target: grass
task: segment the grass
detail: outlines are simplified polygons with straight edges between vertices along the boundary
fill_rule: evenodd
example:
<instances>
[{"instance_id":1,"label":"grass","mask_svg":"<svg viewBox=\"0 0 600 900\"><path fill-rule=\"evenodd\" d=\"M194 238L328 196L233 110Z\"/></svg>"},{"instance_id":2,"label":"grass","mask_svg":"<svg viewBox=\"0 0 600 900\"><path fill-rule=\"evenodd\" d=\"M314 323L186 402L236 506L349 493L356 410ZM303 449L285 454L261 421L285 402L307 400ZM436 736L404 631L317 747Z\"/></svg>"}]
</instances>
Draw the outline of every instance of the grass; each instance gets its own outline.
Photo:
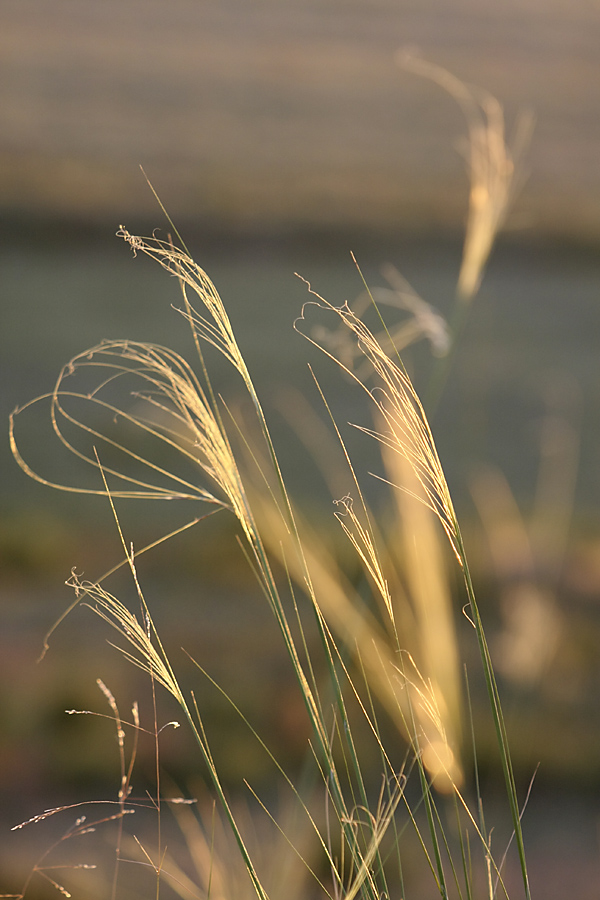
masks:
<instances>
[{"instance_id":1,"label":"grass","mask_svg":"<svg viewBox=\"0 0 600 900\"><path fill-rule=\"evenodd\" d=\"M117 822L112 872L103 890L115 898L125 890L128 866L142 866L156 896L229 897L321 896L348 900L411 896L415 851L420 854L433 891L442 898L508 897L507 860L514 856L522 884L511 895L531 898L521 820L525 798L518 795L500 695L457 515L424 406L398 352L415 339L428 338L438 353L429 388L429 404L440 402L451 356L513 191L515 167L505 141L501 108L495 100L464 86L440 69L413 61L409 65L443 84L462 104L470 127L470 208L454 320L448 324L389 269L390 291L364 293L378 326L370 330L359 307L335 307L308 286L308 298L295 327L330 358L353 388L365 394L372 408L372 423L356 426L381 449L382 471L376 476L390 497L387 520L372 507L343 435L315 378L333 441L343 453L350 492L336 498L335 519L355 557L352 577L288 492L266 416L217 289L183 244L119 232L135 254L146 254L180 282L181 313L191 330L196 353L195 367L169 348L127 340L106 341L71 359L46 397L55 436L95 477L96 487L54 484L57 489L103 495L111 505L137 599L131 607L104 587L110 572L93 582L72 573L73 607L83 603L114 630L117 650L149 677L153 714L150 725L141 722L136 706L126 719L106 684L99 684L116 730L120 764L119 796L92 824L81 817L58 844ZM285 802L277 804L248 785L251 819L226 788L196 693L184 687L179 671L187 663L166 651L138 576L137 558L152 548L135 549L121 529L117 504L127 500L189 500L194 516L177 531L197 526L212 515L230 515L238 524L240 545L274 619L311 729L304 769L295 779L285 771L233 698L222 692L265 753ZM467 687L483 681L512 830L510 839L496 851L479 787L476 742ZM164 731L180 724L163 720L163 693L171 696L194 741L209 800L194 804L167 793L159 760ZM250 414L225 404L211 381L205 351L209 345L237 372ZM449 569L452 565L462 580L466 615L481 667L465 676ZM154 742L155 783L151 794L134 799L132 776L142 736ZM18 897L31 896L36 876L70 897L48 854L35 865ZM163 836L164 809L175 810L189 857L188 868ZM124 828L132 811L151 810L156 822L153 844ZM11 417L11 448L21 468L43 484L51 483L28 466L16 438L16 420L26 406ZM391 329L382 316L382 304L390 300L409 313L401 329ZM200 660L189 657L202 677L215 684ZM62 808L35 816L27 825L66 811Z\"/></svg>"}]
</instances>

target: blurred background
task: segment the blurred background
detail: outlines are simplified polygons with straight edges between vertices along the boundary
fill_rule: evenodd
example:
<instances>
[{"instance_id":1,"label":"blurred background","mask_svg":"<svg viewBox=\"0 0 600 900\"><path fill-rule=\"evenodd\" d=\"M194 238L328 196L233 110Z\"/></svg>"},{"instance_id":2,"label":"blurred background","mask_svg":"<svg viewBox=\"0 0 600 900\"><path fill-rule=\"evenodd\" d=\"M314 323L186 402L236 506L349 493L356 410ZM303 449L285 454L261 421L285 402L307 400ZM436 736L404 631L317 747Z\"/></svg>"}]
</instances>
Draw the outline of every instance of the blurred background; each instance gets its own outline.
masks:
<instances>
[{"instance_id":1,"label":"blurred background","mask_svg":"<svg viewBox=\"0 0 600 900\"><path fill-rule=\"evenodd\" d=\"M363 288L351 251L371 287L386 285L381 266L393 263L420 296L446 314L454 301L467 208L468 182L463 154L466 126L458 104L435 84L398 66L398 50L408 48L494 95L504 106L509 133L521 109L533 112L536 124L523 169L527 176L496 246L433 420L434 432L464 526L507 702L519 782L526 787L538 761L541 765L526 819L534 890L545 898L598 896L600 803L600 252L600 7L596 0L513 0L496 5L468 0L103 0L0 0L0 166L1 416L6 432L9 412L52 387L60 369L71 357L107 337L154 341L189 354L194 350L183 320L170 307L178 303L177 286L153 262L133 255L115 235L121 223L135 235L170 229L139 167L143 168L195 258L217 284L280 441L284 470L316 517L328 518L332 507L319 507L320 485L288 422L301 412L292 387L319 406L306 363L312 362L342 421L365 414L337 374L291 327L308 295L296 272L335 305L357 297ZM54 492L30 480L13 462L6 439L1 450L0 843L1 889L15 891L50 823L11 833L8 828L50 806L117 793L118 762L110 725L63 715L65 709L105 709L94 680L101 676L126 708L148 690L106 647L105 635L87 611L78 609L54 635L51 652L36 666L44 635L73 598L63 583L73 567L94 579L122 558L111 512L104 500ZM306 736L286 689L285 665L268 612L251 586L230 525L218 522L186 533L146 557L140 569L159 625L175 648L182 643L237 695L289 765L298 764ZM206 690L227 778L261 777L261 757ZM127 536L140 547L193 517L194 512L176 505L122 503L119 510ZM21 452L49 480L69 479L71 467L41 417L19 419ZM193 750L169 737L164 764L183 783L192 776ZM432 363L429 347L422 345L408 350L407 362L422 390ZM224 363L214 360L214 384L234 402L240 388ZM375 448L358 445L359 461L368 469Z\"/></svg>"}]
</instances>

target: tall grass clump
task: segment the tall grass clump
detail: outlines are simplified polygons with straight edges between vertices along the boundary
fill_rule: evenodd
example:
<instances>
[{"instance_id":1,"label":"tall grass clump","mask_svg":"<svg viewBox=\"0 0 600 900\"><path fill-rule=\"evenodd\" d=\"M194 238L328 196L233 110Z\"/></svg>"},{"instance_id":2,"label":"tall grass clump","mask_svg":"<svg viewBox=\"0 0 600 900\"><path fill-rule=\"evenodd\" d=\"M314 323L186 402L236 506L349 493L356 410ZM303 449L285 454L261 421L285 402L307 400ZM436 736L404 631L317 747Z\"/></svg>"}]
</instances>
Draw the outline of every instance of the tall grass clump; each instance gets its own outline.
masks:
<instances>
[{"instance_id":1,"label":"tall grass clump","mask_svg":"<svg viewBox=\"0 0 600 900\"><path fill-rule=\"evenodd\" d=\"M425 409L398 351L416 337L428 337L441 353L449 353L457 333L390 270L390 293L365 293L381 324L371 331L355 307L333 305L312 291L295 328L323 350L368 399L373 421L357 426L380 447L384 467L379 477L389 491L391 512L386 520L372 509L337 422L331 414L332 433L344 453L352 490L336 498L335 518L353 553L362 577L351 577L288 492L266 416L218 291L182 244L136 236L121 228L117 234L138 254L147 254L180 283L182 299L181 313L190 327L197 357L195 367L168 347L126 340L105 341L71 359L46 397L55 437L96 475L96 486L52 484L60 489L100 494L111 504L138 598L135 612L98 581L70 577L76 604L84 603L115 630L120 652L149 677L155 699L161 690L171 695L192 734L214 798L244 867L250 892L259 897L323 896L343 900L409 897L415 851L421 855L433 889L441 898L509 897L505 876L508 847L494 848L478 785L474 733L465 692L449 565L455 565L463 583L465 611L479 651L480 669L468 677L483 680L504 783L521 883L520 896L530 897L521 822L522 802L518 795L500 696L458 519ZM254 731L296 809L295 818L274 810L249 788L272 829L270 838L279 862L285 854L299 865L277 887L252 840L252 830L226 788L194 693L181 687L180 664L166 652L138 577L135 550L121 531L116 506L121 499L187 500L194 505L192 524L214 512L235 518L248 564L273 615L311 727L305 775L296 784ZM245 888L231 888L232 849L214 838L219 826L182 805L177 813L196 865L193 879L161 846L154 855L119 833L112 893L116 897L125 856L134 857L156 875L156 895L168 888L183 897L241 897ZM486 180L490 209L484 214L483 189L471 193L471 210L457 297L459 307L473 298L505 209L506 159L497 153L504 145L499 106L487 105L489 139L472 134L472 176ZM203 350L210 344L237 373L254 420L243 419L221 399L211 380ZM136 807L130 794L131 766L124 758L124 723L109 689L104 690L118 731L122 773L116 818ZM409 313L408 328L396 332L385 324L380 307L390 296ZM10 442L18 465L41 483L52 483L27 465L16 438L16 421L26 406L11 417ZM153 804L160 814L161 792L158 740L161 729L155 706L157 781ZM141 727L136 717L127 724L136 734Z\"/></svg>"}]
</instances>

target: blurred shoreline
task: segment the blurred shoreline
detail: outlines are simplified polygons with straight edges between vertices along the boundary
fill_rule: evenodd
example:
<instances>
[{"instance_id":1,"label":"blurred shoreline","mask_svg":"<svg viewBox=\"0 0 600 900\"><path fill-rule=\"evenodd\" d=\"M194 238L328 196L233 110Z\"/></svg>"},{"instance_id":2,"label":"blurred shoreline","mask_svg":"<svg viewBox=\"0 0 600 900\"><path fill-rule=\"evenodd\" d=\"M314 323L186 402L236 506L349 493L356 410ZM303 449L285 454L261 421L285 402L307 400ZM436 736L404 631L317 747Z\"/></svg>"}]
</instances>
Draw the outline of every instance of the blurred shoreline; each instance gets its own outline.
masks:
<instances>
[{"instance_id":1,"label":"blurred shoreline","mask_svg":"<svg viewBox=\"0 0 600 900\"><path fill-rule=\"evenodd\" d=\"M399 48L410 47L466 83L490 92L505 108L508 140L521 110L532 110L537 124L523 165L524 185L506 226L561 240L590 242L600 238L600 61L600 12L589 3L549 4L536 0L493 7L470 0L343 2L339 0L312 2L173 0L167 7L155 0L117 2L8 0L0 14L0 215L93 222L154 218L156 203L138 169L141 163L176 223L192 220L204 229L233 233L349 229L423 234L460 228L465 216L468 187L461 147L468 129L458 104L436 84L402 69L396 61Z\"/></svg>"}]
</instances>

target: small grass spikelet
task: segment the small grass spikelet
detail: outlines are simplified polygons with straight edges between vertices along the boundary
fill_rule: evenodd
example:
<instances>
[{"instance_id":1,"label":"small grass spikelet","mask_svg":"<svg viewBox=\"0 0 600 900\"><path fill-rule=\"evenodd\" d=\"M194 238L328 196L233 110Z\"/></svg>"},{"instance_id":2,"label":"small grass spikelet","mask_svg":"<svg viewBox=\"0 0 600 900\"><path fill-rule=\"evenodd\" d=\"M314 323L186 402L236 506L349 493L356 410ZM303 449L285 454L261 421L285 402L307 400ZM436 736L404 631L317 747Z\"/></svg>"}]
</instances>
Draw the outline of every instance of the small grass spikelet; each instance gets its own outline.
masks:
<instances>
[{"instance_id":1,"label":"small grass spikelet","mask_svg":"<svg viewBox=\"0 0 600 900\"><path fill-rule=\"evenodd\" d=\"M127 642L133 650L117 647L125 658L152 677L156 682L160 684L180 703L181 691L159 643L154 639L156 634L153 622L144 602L140 618L136 617L120 600L108 592L98 584L88 581L83 581L73 572L67 582L68 586L73 588L79 601L84 603L104 621L117 631Z\"/></svg>"}]
</instances>

